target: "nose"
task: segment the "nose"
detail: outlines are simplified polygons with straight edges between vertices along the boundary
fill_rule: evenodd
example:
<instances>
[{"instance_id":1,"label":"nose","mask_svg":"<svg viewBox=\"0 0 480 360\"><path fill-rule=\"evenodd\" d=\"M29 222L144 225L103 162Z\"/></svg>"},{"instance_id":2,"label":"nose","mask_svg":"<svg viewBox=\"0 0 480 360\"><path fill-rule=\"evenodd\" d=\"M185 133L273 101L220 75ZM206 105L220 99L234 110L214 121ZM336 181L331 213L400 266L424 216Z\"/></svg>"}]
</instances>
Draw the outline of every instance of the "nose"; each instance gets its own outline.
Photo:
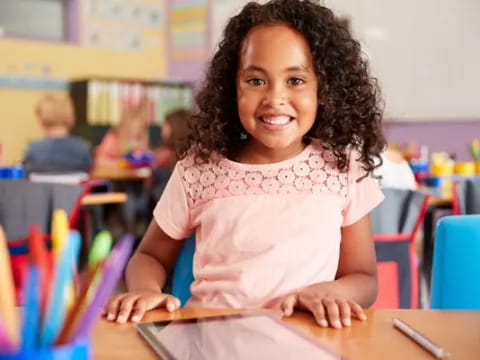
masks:
<instances>
[{"instance_id":1,"label":"nose","mask_svg":"<svg viewBox=\"0 0 480 360\"><path fill-rule=\"evenodd\" d=\"M271 83L267 88L263 101L264 105L273 107L286 105L288 96L285 88L282 84L276 83Z\"/></svg>"}]
</instances>

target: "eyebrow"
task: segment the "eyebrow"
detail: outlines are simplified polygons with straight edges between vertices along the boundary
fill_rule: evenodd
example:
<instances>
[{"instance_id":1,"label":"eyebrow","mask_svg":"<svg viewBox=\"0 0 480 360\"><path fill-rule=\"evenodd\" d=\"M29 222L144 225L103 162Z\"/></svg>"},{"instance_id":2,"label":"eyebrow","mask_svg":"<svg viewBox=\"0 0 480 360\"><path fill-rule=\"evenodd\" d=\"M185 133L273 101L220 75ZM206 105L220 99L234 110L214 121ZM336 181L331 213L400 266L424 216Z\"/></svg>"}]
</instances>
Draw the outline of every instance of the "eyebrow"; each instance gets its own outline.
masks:
<instances>
[{"instance_id":1,"label":"eyebrow","mask_svg":"<svg viewBox=\"0 0 480 360\"><path fill-rule=\"evenodd\" d=\"M292 66L285 69L285 72L298 71L304 72L308 72L308 68L306 66L302 65L298 66ZM263 68L259 66L253 65L251 65L244 69L244 71L257 71L265 73L267 73L267 71Z\"/></svg>"}]
</instances>

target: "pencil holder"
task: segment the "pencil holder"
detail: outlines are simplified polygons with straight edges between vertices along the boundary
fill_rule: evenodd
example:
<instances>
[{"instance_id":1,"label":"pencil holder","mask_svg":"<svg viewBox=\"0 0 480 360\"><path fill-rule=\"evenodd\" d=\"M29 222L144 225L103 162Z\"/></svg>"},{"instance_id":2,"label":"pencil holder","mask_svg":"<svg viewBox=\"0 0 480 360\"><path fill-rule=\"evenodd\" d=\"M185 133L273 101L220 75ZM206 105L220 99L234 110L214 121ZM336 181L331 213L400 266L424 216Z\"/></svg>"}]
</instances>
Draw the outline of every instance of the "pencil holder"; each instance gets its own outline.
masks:
<instances>
[{"instance_id":1,"label":"pencil holder","mask_svg":"<svg viewBox=\"0 0 480 360\"><path fill-rule=\"evenodd\" d=\"M0 360L91 360L90 342L87 340L83 340L50 348L39 348L13 353L4 353L0 352Z\"/></svg>"}]
</instances>

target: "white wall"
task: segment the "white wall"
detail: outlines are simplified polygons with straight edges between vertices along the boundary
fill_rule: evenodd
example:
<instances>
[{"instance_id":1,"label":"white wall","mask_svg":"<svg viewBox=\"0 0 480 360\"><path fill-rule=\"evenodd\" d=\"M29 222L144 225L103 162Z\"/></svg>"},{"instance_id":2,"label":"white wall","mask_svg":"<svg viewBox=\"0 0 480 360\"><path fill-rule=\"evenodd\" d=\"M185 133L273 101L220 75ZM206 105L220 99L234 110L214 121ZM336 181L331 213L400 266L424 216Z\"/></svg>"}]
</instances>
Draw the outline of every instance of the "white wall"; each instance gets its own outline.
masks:
<instances>
[{"instance_id":1,"label":"white wall","mask_svg":"<svg viewBox=\"0 0 480 360\"><path fill-rule=\"evenodd\" d=\"M362 43L371 63L372 72L379 80L386 103L386 117L405 120L421 120L480 119L480 0L325 0L326 5L334 9L337 14L349 17L354 34ZM246 0L211 0L213 47L217 43L227 19L242 7Z\"/></svg>"}]
</instances>

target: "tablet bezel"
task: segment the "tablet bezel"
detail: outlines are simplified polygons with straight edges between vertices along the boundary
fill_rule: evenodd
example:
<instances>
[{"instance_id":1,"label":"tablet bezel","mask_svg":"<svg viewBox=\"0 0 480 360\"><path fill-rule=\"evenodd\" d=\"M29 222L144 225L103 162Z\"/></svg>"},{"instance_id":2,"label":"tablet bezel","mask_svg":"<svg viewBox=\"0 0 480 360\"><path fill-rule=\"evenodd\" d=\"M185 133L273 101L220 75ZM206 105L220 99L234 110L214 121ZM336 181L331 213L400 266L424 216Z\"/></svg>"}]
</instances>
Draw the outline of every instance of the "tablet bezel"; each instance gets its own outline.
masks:
<instances>
[{"instance_id":1,"label":"tablet bezel","mask_svg":"<svg viewBox=\"0 0 480 360\"><path fill-rule=\"evenodd\" d=\"M173 322L179 323L195 323L201 321L212 321L238 319L253 317L264 317L268 318L278 325L281 326L291 332L328 354L339 359L346 360L341 354L337 354L310 336L290 325L278 318L266 312L251 312L249 313L242 313L218 315L199 317L172 319L140 323L136 324L137 331L141 334L144 339L160 357L164 360L181 360L174 357L156 337L154 332L160 327L164 327Z\"/></svg>"}]
</instances>

